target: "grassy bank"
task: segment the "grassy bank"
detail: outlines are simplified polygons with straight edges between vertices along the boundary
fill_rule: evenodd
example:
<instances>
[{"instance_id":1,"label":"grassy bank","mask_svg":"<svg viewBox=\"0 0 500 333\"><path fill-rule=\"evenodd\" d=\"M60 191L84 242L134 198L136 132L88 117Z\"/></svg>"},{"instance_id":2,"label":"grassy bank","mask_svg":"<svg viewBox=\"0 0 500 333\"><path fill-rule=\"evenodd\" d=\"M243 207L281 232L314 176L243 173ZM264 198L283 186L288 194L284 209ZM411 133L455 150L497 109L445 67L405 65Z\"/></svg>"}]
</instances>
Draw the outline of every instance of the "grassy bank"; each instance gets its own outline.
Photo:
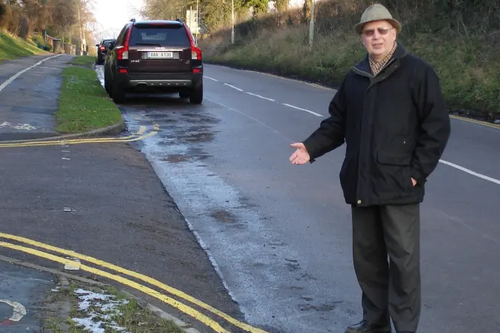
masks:
<instances>
[{"instance_id":1,"label":"grassy bank","mask_svg":"<svg viewBox=\"0 0 500 333\"><path fill-rule=\"evenodd\" d=\"M47 52L40 49L32 42L28 42L18 37L12 35L6 32L0 31L0 61L14 59L19 57L35 55L36 54L46 54Z\"/></svg>"},{"instance_id":2,"label":"grassy bank","mask_svg":"<svg viewBox=\"0 0 500 333\"><path fill-rule=\"evenodd\" d=\"M340 0L331 0L319 4L314 47L310 52L308 45L308 25L300 16L302 11L292 11L279 15L272 15L259 20L242 23L236 27L237 36L235 45L229 45L229 31L220 31L201 41L205 57L208 62L230 65L242 68L259 70L333 86L337 86L348 70L364 56L365 52L360 42L360 37L354 33L353 26L358 20L366 5L364 0L353 0L349 8ZM400 5L396 11L387 0L388 6L403 23L403 32L398 38L409 51L423 58L434 66L440 78L443 92L450 108L454 113L490 121L500 118L500 57L500 31L492 25L472 26L477 23L472 18L468 22L463 16L457 28L452 23L456 18L441 17L439 12L424 6L411 9Z\"/></svg>"},{"instance_id":3,"label":"grassy bank","mask_svg":"<svg viewBox=\"0 0 500 333\"><path fill-rule=\"evenodd\" d=\"M57 131L63 133L77 133L84 132L108 126L118 123L121 119L121 113L117 107L108 96L100 84L98 80L96 72L90 67L71 66L64 69L62 74L63 78L63 83L59 103L59 110L56 114L57 124ZM77 58L80 61L86 62L86 59L81 60Z\"/></svg>"}]
</instances>

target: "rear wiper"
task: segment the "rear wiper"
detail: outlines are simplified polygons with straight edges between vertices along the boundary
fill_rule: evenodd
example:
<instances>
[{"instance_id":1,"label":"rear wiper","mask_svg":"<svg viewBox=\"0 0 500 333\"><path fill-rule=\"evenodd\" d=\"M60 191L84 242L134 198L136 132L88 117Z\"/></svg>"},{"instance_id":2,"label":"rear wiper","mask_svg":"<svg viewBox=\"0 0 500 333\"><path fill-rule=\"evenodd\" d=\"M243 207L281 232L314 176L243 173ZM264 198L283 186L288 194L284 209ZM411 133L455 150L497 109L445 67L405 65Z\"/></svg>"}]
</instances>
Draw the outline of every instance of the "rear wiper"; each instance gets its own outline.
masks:
<instances>
[{"instance_id":1,"label":"rear wiper","mask_svg":"<svg viewBox=\"0 0 500 333\"><path fill-rule=\"evenodd\" d=\"M155 43L136 43L135 45L150 46L157 46L161 47L162 45Z\"/></svg>"}]
</instances>

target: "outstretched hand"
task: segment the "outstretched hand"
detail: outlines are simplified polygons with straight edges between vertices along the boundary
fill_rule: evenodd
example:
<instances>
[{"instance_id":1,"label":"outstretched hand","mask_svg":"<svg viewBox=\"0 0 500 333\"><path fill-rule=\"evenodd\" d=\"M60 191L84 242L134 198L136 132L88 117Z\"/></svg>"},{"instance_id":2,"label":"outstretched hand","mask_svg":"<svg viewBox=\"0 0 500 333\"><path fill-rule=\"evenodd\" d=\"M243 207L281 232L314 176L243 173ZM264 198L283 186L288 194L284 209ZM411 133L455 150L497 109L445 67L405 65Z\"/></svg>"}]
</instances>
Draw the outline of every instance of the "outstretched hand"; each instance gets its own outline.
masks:
<instances>
[{"instance_id":1,"label":"outstretched hand","mask_svg":"<svg viewBox=\"0 0 500 333\"><path fill-rule=\"evenodd\" d=\"M295 143L291 144L291 147L296 148L297 148L295 152L291 155L290 160L291 163L295 165L302 165L308 163L310 160L310 156L304 144L302 143Z\"/></svg>"}]
</instances>

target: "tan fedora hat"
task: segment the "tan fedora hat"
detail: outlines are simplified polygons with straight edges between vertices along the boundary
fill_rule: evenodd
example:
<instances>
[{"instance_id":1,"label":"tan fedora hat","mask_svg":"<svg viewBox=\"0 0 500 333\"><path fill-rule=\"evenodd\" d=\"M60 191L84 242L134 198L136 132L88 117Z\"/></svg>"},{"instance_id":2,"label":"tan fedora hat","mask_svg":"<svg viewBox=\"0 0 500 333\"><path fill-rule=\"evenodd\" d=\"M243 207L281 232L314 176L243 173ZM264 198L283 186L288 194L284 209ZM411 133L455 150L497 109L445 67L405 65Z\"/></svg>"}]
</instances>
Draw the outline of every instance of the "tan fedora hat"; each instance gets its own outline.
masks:
<instances>
[{"instance_id":1,"label":"tan fedora hat","mask_svg":"<svg viewBox=\"0 0 500 333\"><path fill-rule=\"evenodd\" d=\"M355 29L358 34L361 34L364 25L369 22L382 20L386 20L390 22L397 31L398 33L401 31L402 27L400 22L392 17L391 13L389 12L387 8L380 4L373 4L364 11L362 15L359 23L355 25Z\"/></svg>"}]
</instances>

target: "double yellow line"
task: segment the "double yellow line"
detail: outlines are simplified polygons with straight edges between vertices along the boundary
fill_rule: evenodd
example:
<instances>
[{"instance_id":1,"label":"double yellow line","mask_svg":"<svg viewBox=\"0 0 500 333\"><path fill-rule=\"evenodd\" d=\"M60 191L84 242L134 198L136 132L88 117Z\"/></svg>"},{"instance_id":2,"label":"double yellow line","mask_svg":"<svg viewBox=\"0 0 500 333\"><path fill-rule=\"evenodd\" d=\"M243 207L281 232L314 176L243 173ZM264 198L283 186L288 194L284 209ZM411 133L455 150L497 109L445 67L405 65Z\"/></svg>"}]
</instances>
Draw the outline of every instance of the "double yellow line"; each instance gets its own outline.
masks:
<instances>
[{"instance_id":1,"label":"double yellow line","mask_svg":"<svg viewBox=\"0 0 500 333\"><path fill-rule=\"evenodd\" d=\"M146 133L146 126L141 126L139 130L136 134L124 137L113 137L91 138L69 139L51 140L29 141L24 142L0 143L0 148L32 147L48 146L69 145L85 144L106 143L121 143L139 141L157 134L159 130L159 126L155 125L153 131Z\"/></svg>"},{"instance_id":2,"label":"double yellow line","mask_svg":"<svg viewBox=\"0 0 500 333\"><path fill-rule=\"evenodd\" d=\"M69 264L87 272L110 279L140 291L174 307L210 328L215 332L220 333L231 333L212 318L191 307L153 289L127 278L92 267L49 253L30 247L23 246L28 245L81 260L123 275L145 282L150 285L158 288L168 293L195 305L239 328L251 333L269 333L265 331L248 325L179 290L169 286L157 280L147 276L115 265L95 258L22 237L4 233L0 233L0 238L9 240L24 244L25 245L18 245L10 242L0 241L0 247L8 248L17 251L26 253L65 265Z\"/></svg>"}]
</instances>

